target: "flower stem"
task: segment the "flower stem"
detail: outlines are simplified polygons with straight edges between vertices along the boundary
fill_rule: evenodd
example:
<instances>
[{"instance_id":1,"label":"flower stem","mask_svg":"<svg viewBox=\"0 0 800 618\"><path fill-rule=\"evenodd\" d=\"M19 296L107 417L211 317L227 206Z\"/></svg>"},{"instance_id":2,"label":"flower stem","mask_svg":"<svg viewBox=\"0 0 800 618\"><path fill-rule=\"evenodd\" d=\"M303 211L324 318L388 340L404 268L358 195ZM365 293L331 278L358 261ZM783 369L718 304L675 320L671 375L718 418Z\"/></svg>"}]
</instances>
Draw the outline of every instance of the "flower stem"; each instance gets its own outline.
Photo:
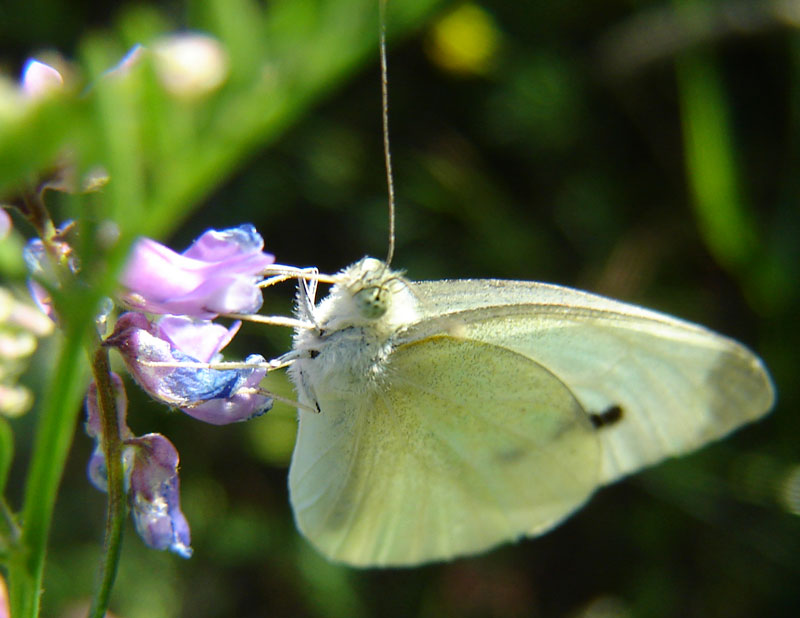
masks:
<instances>
[{"instance_id":1,"label":"flower stem","mask_svg":"<svg viewBox=\"0 0 800 618\"><path fill-rule=\"evenodd\" d=\"M21 535L21 530L16 521L12 511L6 502L5 498L0 496L0 524L7 534L7 538L12 545L18 542Z\"/></svg>"},{"instance_id":2,"label":"flower stem","mask_svg":"<svg viewBox=\"0 0 800 618\"><path fill-rule=\"evenodd\" d=\"M122 535L126 509L122 455L123 446L121 441L118 411L116 407L116 398L112 384L107 349L98 344L92 358L92 369L97 390L97 397L102 425L102 447L105 454L108 486L107 514L104 547L104 556L100 566L99 576L88 617L93 618L103 618L108 608L111 592L117 572L122 543Z\"/></svg>"},{"instance_id":3,"label":"flower stem","mask_svg":"<svg viewBox=\"0 0 800 618\"><path fill-rule=\"evenodd\" d=\"M0 495L0 563L4 563L7 559L11 549L17 547L21 534L21 530L17 524L11 510L3 497Z\"/></svg>"},{"instance_id":4,"label":"flower stem","mask_svg":"<svg viewBox=\"0 0 800 618\"><path fill-rule=\"evenodd\" d=\"M41 190L33 190L25 193L22 198L23 212L42 240L47 243L51 240L55 233L56 229L48 210L44 204Z\"/></svg>"}]
</instances>

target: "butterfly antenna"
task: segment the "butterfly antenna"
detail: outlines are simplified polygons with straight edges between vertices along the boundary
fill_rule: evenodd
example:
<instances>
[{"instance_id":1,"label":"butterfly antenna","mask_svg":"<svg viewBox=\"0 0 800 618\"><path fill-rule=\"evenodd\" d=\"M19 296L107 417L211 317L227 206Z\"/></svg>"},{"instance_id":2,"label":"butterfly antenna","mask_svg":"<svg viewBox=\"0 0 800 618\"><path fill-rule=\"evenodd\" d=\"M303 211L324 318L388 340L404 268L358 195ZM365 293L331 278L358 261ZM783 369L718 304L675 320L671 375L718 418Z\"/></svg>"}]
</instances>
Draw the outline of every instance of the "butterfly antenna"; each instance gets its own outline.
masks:
<instances>
[{"instance_id":1,"label":"butterfly antenna","mask_svg":"<svg viewBox=\"0 0 800 618\"><path fill-rule=\"evenodd\" d=\"M390 266L395 248L395 196L389 134L388 99L388 77L386 43L386 8L387 0L379 0L379 9L380 31L379 41L380 53L381 83L382 123L382 127L384 150L384 157L387 181L389 216L389 238L386 264Z\"/></svg>"}]
</instances>

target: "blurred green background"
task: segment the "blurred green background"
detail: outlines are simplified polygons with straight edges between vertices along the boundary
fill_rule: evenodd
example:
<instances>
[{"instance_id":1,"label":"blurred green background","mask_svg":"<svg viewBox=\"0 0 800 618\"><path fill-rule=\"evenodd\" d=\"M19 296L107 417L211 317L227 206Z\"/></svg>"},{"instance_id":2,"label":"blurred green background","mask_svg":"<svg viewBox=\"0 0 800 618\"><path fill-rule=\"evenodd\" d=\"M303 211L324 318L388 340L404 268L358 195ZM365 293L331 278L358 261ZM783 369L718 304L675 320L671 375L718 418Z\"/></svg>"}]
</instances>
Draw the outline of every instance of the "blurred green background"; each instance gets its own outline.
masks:
<instances>
[{"instance_id":1,"label":"blurred green background","mask_svg":"<svg viewBox=\"0 0 800 618\"><path fill-rule=\"evenodd\" d=\"M551 533L469 559L408 570L355 570L326 563L295 530L287 497L286 469L293 442L294 411L278 403L268 416L231 427L211 427L152 403L131 386L129 424L138 433L161 431L181 451L181 505L191 525L194 555L189 561L144 548L129 524L112 609L121 618L236 616L421 616L718 617L795 616L800 602L800 433L797 371L800 241L800 2L500 1L450 2L389 0L408 16L398 28L390 10L390 118L398 207L396 265L412 278L491 277L540 280L584 288L697 321L746 343L764 357L778 388L778 405L769 417L722 442L601 490L585 508ZM294 1L318 19L313 35L286 19L280 49L298 50L298 72L325 75L316 89L299 96L271 133L208 181L213 190L163 239L179 250L205 229L253 222L281 263L335 271L366 254L382 257L387 247L386 189L382 150L376 11L370 9L364 27L350 34L351 20L364 12L364 0ZM92 586L103 533L104 497L90 486L83 471L93 444L78 430L58 499L46 570L43 616L78 616ZM142 3L74 2L6 0L0 9L3 72L15 77L25 57L43 48L74 57L87 33L105 31L124 40ZM289 348L289 332L246 325L230 350L233 357L256 351L273 358ZM13 503L19 500L36 411L13 421L17 450L9 491ZM145 5L173 29L208 26L196 4L173 1ZM292 288L268 290L265 312L284 315L291 310ZM26 380L33 388L48 365L48 344L43 345ZM10 286L21 283L20 271L3 267ZM342 69L325 74L327 63L348 56ZM276 375L272 387L290 396L290 387ZM259 12L292 2L256 3Z\"/></svg>"}]
</instances>

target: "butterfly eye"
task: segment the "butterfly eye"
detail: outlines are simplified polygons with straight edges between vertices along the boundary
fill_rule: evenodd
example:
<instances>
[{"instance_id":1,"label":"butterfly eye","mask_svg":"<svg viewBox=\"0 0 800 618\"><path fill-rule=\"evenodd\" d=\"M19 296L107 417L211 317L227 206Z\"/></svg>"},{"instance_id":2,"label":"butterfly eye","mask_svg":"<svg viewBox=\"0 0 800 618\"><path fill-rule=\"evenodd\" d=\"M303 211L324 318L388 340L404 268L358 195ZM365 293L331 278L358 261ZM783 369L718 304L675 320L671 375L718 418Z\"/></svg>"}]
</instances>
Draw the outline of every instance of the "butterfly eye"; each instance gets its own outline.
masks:
<instances>
[{"instance_id":1,"label":"butterfly eye","mask_svg":"<svg viewBox=\"0 0 800 618\"><path fill-rule=\"evenodd\" d=\"M376 319L381 317L387 312L389 301L389 292L388 288L379 286L371 286L359 290L354 296L360 314L367 319Z\"/></svg>"}]
</instances>

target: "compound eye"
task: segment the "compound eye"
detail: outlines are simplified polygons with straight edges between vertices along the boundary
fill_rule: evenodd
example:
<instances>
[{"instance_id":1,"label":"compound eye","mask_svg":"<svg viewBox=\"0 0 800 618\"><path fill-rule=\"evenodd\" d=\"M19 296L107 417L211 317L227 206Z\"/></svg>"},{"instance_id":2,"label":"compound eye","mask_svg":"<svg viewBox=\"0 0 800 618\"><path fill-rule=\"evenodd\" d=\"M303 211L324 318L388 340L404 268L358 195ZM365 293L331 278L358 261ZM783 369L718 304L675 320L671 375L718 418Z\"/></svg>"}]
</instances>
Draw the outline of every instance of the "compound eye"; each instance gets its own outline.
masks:
<instances>
[{"instance_id":1,"label":"compound eye","mask_svg":"<svg viewBox=\"0 0 800 618\"><path fill-rule=\"evenodd\" d=\"M364 318L371 319L376 319L382 317L388 309L389 299L389 291L387 288L378 286L371 286L358 291L354 296L360 313Z\"/></svg>"}]
</instances>

